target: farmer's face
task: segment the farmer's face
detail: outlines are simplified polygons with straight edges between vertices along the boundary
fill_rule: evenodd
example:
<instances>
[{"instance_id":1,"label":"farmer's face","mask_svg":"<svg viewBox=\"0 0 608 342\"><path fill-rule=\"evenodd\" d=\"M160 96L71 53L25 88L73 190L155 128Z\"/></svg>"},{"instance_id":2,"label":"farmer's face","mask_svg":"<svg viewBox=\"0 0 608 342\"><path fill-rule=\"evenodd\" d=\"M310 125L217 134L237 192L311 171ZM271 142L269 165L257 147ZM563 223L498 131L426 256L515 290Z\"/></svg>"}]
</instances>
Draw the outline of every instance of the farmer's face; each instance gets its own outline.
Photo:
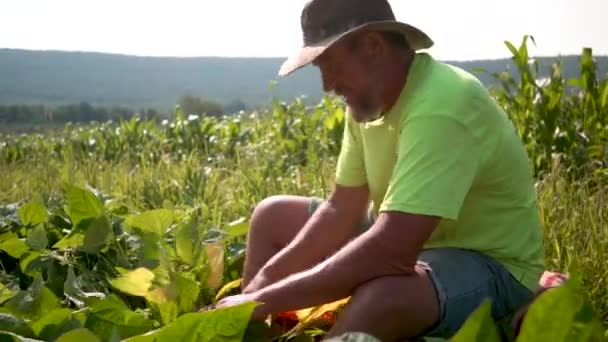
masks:
<instances>
[{"instance_id":1,"label":"farmer's face","mask_svg":"<svg viewBox=\"0 0 608 342\"><path fill-rule=\"evenodd\" d=\"M344 97L346 103L350 108L354 121L361 122L371 120L378 115L382 107L383 82L381 82L378 71L378 64L374 55L369 50L369 45L364 36L358 36L348 40L337 43L327 50L313 62L320 68L323 83L324 91L333 92L340 96Z\"/></svg>"}]
</instances>

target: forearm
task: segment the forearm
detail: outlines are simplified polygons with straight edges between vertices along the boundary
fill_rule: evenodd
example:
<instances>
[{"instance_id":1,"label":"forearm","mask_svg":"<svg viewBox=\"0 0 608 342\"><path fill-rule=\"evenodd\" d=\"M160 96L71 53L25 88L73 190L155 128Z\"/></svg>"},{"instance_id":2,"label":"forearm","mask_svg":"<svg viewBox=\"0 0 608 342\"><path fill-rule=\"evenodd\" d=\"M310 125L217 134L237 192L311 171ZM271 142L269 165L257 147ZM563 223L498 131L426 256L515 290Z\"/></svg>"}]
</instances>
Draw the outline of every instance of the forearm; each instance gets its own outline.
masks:
<instances>
[{"instance_id":1,"label":"forearm","mask_svg":"<svg viewBox=\"0 0 608 342\"><path fill-rule=\"evenodd\" d=\"M424 242L429 237L437 222L436 218L422 217L405 219L400 222L389 222L388 216L382 215L372 228L354 240L330 258L311 269L291 276L260 291L259 295L260 301L268 303L268 312L273 313L304 308L313 306L344 298L352 294L353 290L358 286L373 279L386 276L405 276L414 272L418 254Z\"/></svg>"},{"instance_id":2,"label":"forearm","mask_svg":"<svg viewBox=\"0 0 608 342\"><path fill-rule=\"evenodd\" d=\"M330 258L317 265L313 268L293 275L261 290L260 295L260 300L271 304L267 309L272 313L294 310L330 302L350 296L356 287L365 282L375 278L394 275L406 275L414 272L415 258L408 258L405 252L397 250L392 252L386 248L387 232L376 229L369 231L350 243Z\"/></svg>"},{"instance_id":3,"label":"forearm","mask_svg":"<svg viewBox=\"0 0 608 342\"><path fill-rule=\"evenodd\" d=\"M358 226L363 218L364 210L359 212L342 208L328 201L323 203L310 218L306 224L291 242L269 260L244 292L250 292L255 291L295 273L308 269L319 263L346 244L355 234Z\"/></svg>"}]
</instances>

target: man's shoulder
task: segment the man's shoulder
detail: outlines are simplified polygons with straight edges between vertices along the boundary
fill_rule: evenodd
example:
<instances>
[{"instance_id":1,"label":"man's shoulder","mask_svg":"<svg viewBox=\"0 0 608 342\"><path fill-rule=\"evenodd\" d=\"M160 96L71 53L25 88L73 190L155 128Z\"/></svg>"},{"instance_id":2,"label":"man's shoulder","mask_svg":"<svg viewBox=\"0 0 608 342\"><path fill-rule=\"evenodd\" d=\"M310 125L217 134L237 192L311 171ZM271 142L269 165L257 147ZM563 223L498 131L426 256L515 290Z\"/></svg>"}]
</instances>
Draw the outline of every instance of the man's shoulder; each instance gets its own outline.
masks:
<instances>
[{"instance_id":1,"label":"man's shoulder","mask_svg":"<svg viewBox=\"0 0 608 342\"><path fill-rule=\"evenodd\" d=\"M417 54L416 58L419 58L422 63L425 64L428 72L437 79L447 81L464 83L468 82L481 83L479 79L472 73L450 62L439 60L427 53L422 52Z\"/></svg>"},{"instance_id":2,"label":"man's shoulder","mask_svg":"<svg viewBox=\"0 0 608 342\"><path fill-rule=\"evenodd\" d=\"M415 90L411 92L406 107L408 114L404 118L413 116L433 114L452 115L457 118L474 113L486 113L491 110L499 111L488 90L475 75L459 67L437 60L425 53L419 53L416 58L423 67L419 68L415 81Z\"/></svg>"},{"instance_id":3,"label":"man's shoulder","mask_svg":"<svg viewBox=\"0 0 608 342\"><path fill-rule=\"evenodd\" d=\"M428 57L422 56L427 59L426 72L421 83L421 92L442 97L443 99L458 98L462 99L461 95L473 96L486 95L486 89L479 79L471 73L457 66L437 60L427 55Z\"/></svg>"}]
</instances>

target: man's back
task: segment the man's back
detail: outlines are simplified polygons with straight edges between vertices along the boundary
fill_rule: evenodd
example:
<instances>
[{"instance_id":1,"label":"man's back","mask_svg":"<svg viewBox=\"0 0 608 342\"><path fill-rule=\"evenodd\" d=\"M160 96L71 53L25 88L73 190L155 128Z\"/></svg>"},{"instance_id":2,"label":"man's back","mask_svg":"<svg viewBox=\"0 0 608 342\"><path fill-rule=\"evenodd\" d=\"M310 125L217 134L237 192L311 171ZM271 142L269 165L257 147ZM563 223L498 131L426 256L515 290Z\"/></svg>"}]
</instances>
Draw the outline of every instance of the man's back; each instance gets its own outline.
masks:
<instances>
[{"instance_id":1,"label":"man's back","mask_svg":"<svg viewBox=\"0 0 608 342\"><path fill-rule=\"evenodd\" d=\"M391 111L381 119L368 123L358 124L349 119L347 123L343 148L338 164L337 183L347 185L369 184L375 211L399 211L444 217L424 248L449 247L477 250L493 257L506 266L517 279L534 290L543 268L543 253L541 232L530 165L519 136L504 112L493 100L483 86L476 78L460 69L436 61L426 54L417 54L401 96Z\"/></svg>"}]
</instances>

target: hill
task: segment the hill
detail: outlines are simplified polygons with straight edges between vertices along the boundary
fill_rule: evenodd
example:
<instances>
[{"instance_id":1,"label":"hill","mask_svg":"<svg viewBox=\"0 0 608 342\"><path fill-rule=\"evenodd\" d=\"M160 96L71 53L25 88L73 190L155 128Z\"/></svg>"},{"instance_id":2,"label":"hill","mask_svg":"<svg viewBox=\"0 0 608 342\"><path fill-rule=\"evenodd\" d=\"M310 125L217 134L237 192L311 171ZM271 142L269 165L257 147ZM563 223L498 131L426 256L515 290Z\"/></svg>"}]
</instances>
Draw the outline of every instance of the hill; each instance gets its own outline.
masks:
<instances>
[{"instance_id":1,"label":"hill","mask_svg":"<svg viewBox=\"0 0 608 342\"><path fill-rule=\"evenodd\" d=\"M136 108L155 108L161 110L168 110L173 107L179 97L186 94L205 97L226 104L239 100L250 106L267 104L271 96L269 85L272 80L278 80L273 94L281 99L289 100L296 96L307 95L310 101L316 101L322 94L318 70L312 67L305 68L287 78L278 79L276 75L283 58L234 58L212 57L190 58L144 57L99 53L0 49L0 105L17 104L33 104L56 105L85 101L91 104L103 106L121 105ZM476 68L483 68L491 72L502 72L509 66L514 70L509 59L459 62L446 61L470 71ZM565 77L575 77L579 74L578 56L562 56ZM608 73L608 57L596 57L601 75ZM538 59L546 72L555 57ZM490 85L491 79L484 75L478 75L486 85Z\"/></svg>"}]
</instances>

